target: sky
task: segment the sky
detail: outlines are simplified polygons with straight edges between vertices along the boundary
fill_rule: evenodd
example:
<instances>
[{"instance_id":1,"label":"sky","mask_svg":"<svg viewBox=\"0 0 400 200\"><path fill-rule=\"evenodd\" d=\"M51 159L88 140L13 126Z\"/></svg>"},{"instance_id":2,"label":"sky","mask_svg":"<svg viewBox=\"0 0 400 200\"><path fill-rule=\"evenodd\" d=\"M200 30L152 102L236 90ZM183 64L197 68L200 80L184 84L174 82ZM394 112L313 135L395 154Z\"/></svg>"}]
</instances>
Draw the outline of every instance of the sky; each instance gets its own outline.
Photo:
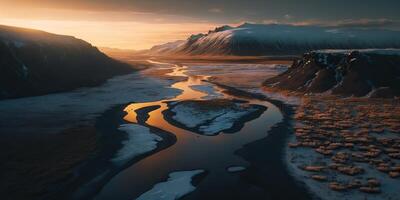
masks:
<instances>
[{"instance_id":1,"label":"sky","mask_svg":"<svg viewBox=\"0 0 400 200\"><path fill-rule=\"evenodd\" d=\"M400 0L305 0L301 1L295 0L0 0L0 24L32 28L59 34L71 35L85 40L96 46L129 49L146 49L158 44L181 39L185 39L192 34L203 32L225 24L238 25L244 22L259 23L279 23L299 25L314 25L396 29L400 29Z\"/></svg>"}]
</instances>

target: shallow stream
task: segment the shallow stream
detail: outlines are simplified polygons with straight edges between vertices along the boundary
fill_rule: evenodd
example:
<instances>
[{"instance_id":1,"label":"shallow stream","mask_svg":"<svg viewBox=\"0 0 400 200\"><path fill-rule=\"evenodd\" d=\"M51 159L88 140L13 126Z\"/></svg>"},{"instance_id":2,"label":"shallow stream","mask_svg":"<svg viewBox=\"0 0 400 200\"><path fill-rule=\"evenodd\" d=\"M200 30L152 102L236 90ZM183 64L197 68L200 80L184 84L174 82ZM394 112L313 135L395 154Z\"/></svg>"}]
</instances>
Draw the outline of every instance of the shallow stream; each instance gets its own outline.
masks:
<instances>
[{"instance_id":1,"label":"shallow stream","mask_svg":"<svg viewBox=\"0 0 400 200\"><path fill-rule=\"evenodd\" d=\"M159 106L161 107L148 113L149 117L145 123L149 126L155 127L171 133L175 135L177 140L175 144L167 148L149 156L135 163L118 174L107 183L96 197L96 199L107 199L132 200L149 190L156 184L166 180L171 172L203 169L207 171L205 175L196 186L210 188L217 190L223 190L229 188L234 188L238 181L240 173L227 172L227 168L231 166L239 166L248 167L249 163L234 153L246 144L259 140L266 137L270 128L282 120L283 116L278 108L267 101L263 101L255 99L251 99L230 95L223 93L223 89L204 81L210 77L206 75L186 75L191 66L170 65L174 71L166 75L173 76L180 76L187 77L186 80L175 83L171 87L182 91L181 94L171 99L165 99L160 101L139 103L135 103L131 104L125 108L127 115L123 118L130 123L138 123L136 110L142 109L151 106ZM213 136L202 135L171 124L164 118L163 111L167 110L168 106L167 102L175 101L200 100L205 100L211 96L217 96L217 98L232 100L244 100L251 104L261 105L268 108L257 118L246 122L243 127L239 131L232 133L223 133ZM210 89L201 91L193 88L203 86Z\"/></svg>"}]
</instances>

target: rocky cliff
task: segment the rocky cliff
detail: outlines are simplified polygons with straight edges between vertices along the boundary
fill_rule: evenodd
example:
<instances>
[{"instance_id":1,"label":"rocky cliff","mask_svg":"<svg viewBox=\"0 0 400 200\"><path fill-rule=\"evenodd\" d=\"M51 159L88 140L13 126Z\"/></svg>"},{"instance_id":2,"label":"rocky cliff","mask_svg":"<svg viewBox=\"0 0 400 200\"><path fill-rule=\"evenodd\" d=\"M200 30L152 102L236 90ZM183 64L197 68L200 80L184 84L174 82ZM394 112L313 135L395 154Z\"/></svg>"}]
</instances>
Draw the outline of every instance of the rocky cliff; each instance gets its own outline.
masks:
<instances>
[{"instance_id":1,"label":"rocky cliff","mask_svg":"<svg viewBox=\"0 0 400 200\"><path fill-rule=\"evenodd\" d=\"M302 93L318 93L348 96L383 97L392 97L400 95L400 50L396 49L367 49L365 50L326 50L314 51L304 54L302 58L298 60L285 72L264 82L264 85L271 88L294 91Z\"/></svg>"}]
</instances>

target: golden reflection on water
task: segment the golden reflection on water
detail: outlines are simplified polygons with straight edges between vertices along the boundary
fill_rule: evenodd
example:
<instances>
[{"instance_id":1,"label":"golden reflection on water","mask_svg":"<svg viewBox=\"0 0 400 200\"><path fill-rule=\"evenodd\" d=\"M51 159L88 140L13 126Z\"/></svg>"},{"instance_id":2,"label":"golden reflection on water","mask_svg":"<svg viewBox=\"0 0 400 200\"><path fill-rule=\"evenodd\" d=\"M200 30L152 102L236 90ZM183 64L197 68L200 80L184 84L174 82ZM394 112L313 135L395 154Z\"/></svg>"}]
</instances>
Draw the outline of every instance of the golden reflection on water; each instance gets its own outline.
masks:
<instances>
[{"instance_id":1,"label":"golden reflection on water","mask_svg":"<svg viewBox=\"0 0 400 200\"><path fill-rule=\"evenodd\" d=\"M162 112L168 108L168 106L165 99L160 101L141 103L134 103L127 106L124 110L127 114L123 119L129 122L138 123L136 110L147 107L152 106L160 106L160 108L149 113L149 119L145 122L149 125L173 132L178 128L172 126L164 120ZM174 101L193 100L200 99L208 94L206 93L192 89L191 86L197 85L201 85L204 83L201 81L208 79L208 76L186 75L187 67L175 65L174 71L166 75L173 76L183 76L188 78L187 80L175 83L171 87L182 91L182 93L174 98L168 99L170 101Z\"/></svg>"},{"instance_id":2,"label":"golden reflection on water","mask_svg":"<svg viewBox=\"0 0 400 200\"><path fill-rule=\"evenodd\" d=\"M159 101L142 103L135 103L131 104L125 108L127 115L123 118L129 122L137 123L137 117L136 110L150 106L159 106L161 107L148 113L150 117L145 121L150 126L155 127L174 134L176 138L175 144L141 160L120 173L116 176L104 187L99 195L103 199L107 199L114 198L119 195L123 196L128 194L133 196L145 191L137 189L144 185L153 185L173 171L193 169L205 169L210 171L206 179L202 181L205 184L210 184L221 183L226 184L235 182L230 173L226 173L226 167L231 165L246 166L249 164L234 153L244 145L262 138L266 137L268 129L273 125L281 121L283 117L278 108L266 101L237 97L222 93L222 89L214 85L214 91L222 95L224 99L239 99L248 100L250 104L255 104L262 105L268 108L261 116L254 120L246 122L241 130L232 134L219 134L215 136L209 136L197 134L170 124L164 118L163 111L168 109L168 105L164 101L178 101L200 99L209 94L192 89L191 86L196 85L206 85L202 80L210 78L207 76L196 76L186 75L187 67L181 67L175 64L173 72L167 74L173 76L182 76L187 77L187 80L175 83L170 87L182 90L182 93L174 98Z\"/></svg>"}]
</instances>

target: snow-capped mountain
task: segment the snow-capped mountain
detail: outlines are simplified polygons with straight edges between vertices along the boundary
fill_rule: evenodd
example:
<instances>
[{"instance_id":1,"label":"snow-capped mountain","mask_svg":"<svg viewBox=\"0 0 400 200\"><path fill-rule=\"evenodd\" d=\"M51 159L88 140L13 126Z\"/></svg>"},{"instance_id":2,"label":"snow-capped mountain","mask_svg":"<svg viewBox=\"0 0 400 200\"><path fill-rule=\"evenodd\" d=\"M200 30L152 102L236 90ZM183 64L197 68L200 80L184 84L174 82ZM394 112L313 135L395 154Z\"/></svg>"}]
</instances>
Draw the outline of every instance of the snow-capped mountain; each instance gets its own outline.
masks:
<instances>
[{"instance_id":1,"label":"snow-capped mountain","mask_svg":"<svg viewBox=\"0 0 400 200\"><path fill-rule=\"evenodd\" d=\"M179 42L179 45L160 45L167 48L165 48L157 54L166 55L238 55L249 56L272 55L295 55L302 54L311 50L326 49L354 49L377 48L400 48L400 32L396 31L377 29L363 29L315 26L301 26L278 24L252 24L246 23L237 27L223 26L204 34L191 35L184 43ZM155 55L157 52L151 54Z\"/></svg>"},{"instance_id":2,"label":"snow-capped mountain","mask_svg":"<svg viewBox=\"0 0 400 200\"><path fill-rule=\"evenodd\" d=\"M90 44L82 40L69 36L57 35L35 30L0 25L0 99L45 94L52 92L62 91L84 86L91 86L102 82L114 75L125 73L132 70L130 66L111 59Z\"/></svg>"},{"instance_id":3,"label":"snow-capped mountain","mask_svg":"<svg viewBox=\"0 0 400 200\"><path fill-rule=\"evenodd\" d=\"M186 42L184 41L186 40L177 40L177 41L165 43L166 44L157 45L153 46L148 52L150 54L156 55L163 54L167 54L177 49Z\"/></svg>"},{"instance_id":4,"label":"snow-capped mountain","mask_svg":"<svg viewBox=\"0 0 400 200\"><path fill-rule=\"evenodd\" d=\"M269 88L273 88L294 91L302 93L319 93L349 96L382 97L389 97L400 96L400 49L365 49L361 50L325 50L313 51L305 54L302 58L298 60L285 72L275 77L268 79L263 84Z\"/></svg>"}]
</instances>

